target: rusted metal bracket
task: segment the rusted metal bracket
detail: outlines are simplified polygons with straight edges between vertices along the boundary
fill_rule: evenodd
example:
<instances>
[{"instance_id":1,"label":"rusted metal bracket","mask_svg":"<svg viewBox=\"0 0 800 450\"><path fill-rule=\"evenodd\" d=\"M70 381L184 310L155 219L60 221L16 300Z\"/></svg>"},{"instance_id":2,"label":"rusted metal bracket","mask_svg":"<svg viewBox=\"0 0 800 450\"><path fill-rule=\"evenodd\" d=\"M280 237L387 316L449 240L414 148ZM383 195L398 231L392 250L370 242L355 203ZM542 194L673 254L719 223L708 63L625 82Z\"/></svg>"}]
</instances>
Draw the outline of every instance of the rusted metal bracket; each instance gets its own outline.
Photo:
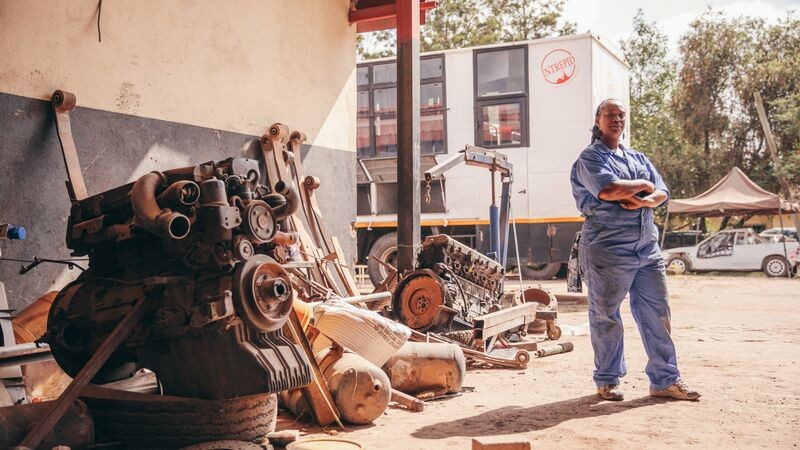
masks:
<instances>
[{"instance_id":1,"label":"rusted metal bracket","mask_svg":"<svg viewBox=\"0 0 800 450\"><path fill-rule=\"evenodd\" d=\"M60 90L56 90L52 95L51 100L55 115L55 121L59 140L67 172L68 180L66 184L70 199L73 204L88 197L88 194L82 174L75 144L72 133L69 113L76 105L76 96L72 93Z\"/></svg>"}]
</instances>

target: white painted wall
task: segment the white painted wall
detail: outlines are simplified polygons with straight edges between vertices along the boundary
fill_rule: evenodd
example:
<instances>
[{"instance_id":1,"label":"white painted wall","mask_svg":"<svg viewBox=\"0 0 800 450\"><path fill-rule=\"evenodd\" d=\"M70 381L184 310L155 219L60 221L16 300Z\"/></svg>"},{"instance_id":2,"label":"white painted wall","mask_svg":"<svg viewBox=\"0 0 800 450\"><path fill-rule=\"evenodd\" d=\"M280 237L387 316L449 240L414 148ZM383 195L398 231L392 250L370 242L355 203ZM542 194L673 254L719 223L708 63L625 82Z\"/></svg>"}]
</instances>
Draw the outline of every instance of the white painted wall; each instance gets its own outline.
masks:
<instances>
[{"instance_id":1,"label":"white painted wall","mask_svg":"<svg viewBox=\"0 0 800 450\"><path fill-rule=\"evenodd\" d=\"M55 89L61 88L75 93L81 106L260 136L270 124L280 121L307 133L309 144L355 151L355 27L348 24L349 0L264 0L210 1L113 0L103 2L101 20L102 42L97 42L97 0L0 0L0 92L47 100Z\"/></svg>"}]
</instances>

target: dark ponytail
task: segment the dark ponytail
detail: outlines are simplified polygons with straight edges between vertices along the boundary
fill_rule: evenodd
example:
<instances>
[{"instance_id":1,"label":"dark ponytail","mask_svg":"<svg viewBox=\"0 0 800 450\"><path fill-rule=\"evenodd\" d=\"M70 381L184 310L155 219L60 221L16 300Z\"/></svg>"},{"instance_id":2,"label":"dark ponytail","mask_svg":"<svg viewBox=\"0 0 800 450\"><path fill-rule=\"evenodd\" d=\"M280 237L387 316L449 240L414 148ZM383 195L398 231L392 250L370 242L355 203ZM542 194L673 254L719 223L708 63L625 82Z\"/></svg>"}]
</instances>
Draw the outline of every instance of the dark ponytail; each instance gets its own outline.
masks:
<instances>
[{"instance_id":1,"label":"dark ponytail","mask_svg":"<svg viewBox=\"0 0 800 450\"><path fill-rule=\"evenodd\" d=\"M599 139L602 135L603 134L599 127L595 124L591 130L591 137L590 144L594 142L594 140Z\"/></svg>"}]
</instances>

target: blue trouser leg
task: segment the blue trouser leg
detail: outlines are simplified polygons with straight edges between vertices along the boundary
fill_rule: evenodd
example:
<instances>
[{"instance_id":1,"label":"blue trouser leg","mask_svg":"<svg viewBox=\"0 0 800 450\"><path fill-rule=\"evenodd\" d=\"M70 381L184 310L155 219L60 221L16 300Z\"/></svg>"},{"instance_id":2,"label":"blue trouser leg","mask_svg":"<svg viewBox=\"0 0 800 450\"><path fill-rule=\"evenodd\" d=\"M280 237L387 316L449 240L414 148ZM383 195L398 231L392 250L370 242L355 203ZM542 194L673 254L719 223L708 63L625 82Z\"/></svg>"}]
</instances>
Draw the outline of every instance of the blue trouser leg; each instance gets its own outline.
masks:
<instances>
[{"instance_id":1,"label":"blue trouser leg","mask_svg":"<svg viewBox=\"0 0 800 450\"><path fill-rule=\"evenodd\" d=\"M630 301L631 311L640 332L648 359L645 371L651 381L651 389L656 390L664 389L672 384L680 377L677 365L675 348L670 335L670 313L665 272L663 261L660 256L646 261L644 265L637 270L630 291Z\"/></svg>"},{"instance_id":2,"label":"blue trouser leg","mask_svg":"<svg viewBox=\"0 0 800 450\"><path fill-rule=\"evenodd\" d=\"M632 251L633 246L628 246L616 239L615 232L607 232L602 229L595 229L584 227L579 257L588 288L588 308L590 323L590 335L595 357L594 381L599 386L619 384L619 378L626 374L623 339L623 327L620 311L620 305L631 287L638 264L638 257Z\"/></svg>"}]
</instances>

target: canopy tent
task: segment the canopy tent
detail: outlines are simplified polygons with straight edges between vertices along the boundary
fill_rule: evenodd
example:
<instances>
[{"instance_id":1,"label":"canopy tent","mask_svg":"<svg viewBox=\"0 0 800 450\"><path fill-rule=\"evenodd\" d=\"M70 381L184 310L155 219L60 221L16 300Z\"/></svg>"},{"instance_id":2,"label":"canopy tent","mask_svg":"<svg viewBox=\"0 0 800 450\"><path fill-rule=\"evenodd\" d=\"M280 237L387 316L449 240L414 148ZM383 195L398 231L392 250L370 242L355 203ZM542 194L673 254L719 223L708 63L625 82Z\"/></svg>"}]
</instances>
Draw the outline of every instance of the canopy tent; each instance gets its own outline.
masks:
<instances>
[{"instance_id":1,"label":"canopy tent","mask_svg":"<svg viewBox=\"0 0 800 450\"><path fill-rule=\"evenodd\" d=\"M777 214L798 212L798 205L781 201L778 194L772 193L760 187L747 177L738 167L734 167L728 174L708 190L694 197L686 199L670 199L667 209L668 213L673 213L709 217L714 216L737 215Z\"/></svg>"},{"instance_id":2,"label":"canopy tent","mask_svg":"<svg viewBox=\"0 0 800 450\"><path fill-rule=\"evenodd\" d=\"M663 246L670 214L683 214L701 217L708 217L734 215L779 215L781 229L783 230L783 213L799 213L800 209L797 204L782 201L778 194L772 193L760 187L747 177L738 167L734 167L729 173L713 186L706 191L694 197L685 199L672 199L668 201L664 230L661 239L661 246ZM784 257L788 258L784 241Z\"/></svg>"}]
</instances>

